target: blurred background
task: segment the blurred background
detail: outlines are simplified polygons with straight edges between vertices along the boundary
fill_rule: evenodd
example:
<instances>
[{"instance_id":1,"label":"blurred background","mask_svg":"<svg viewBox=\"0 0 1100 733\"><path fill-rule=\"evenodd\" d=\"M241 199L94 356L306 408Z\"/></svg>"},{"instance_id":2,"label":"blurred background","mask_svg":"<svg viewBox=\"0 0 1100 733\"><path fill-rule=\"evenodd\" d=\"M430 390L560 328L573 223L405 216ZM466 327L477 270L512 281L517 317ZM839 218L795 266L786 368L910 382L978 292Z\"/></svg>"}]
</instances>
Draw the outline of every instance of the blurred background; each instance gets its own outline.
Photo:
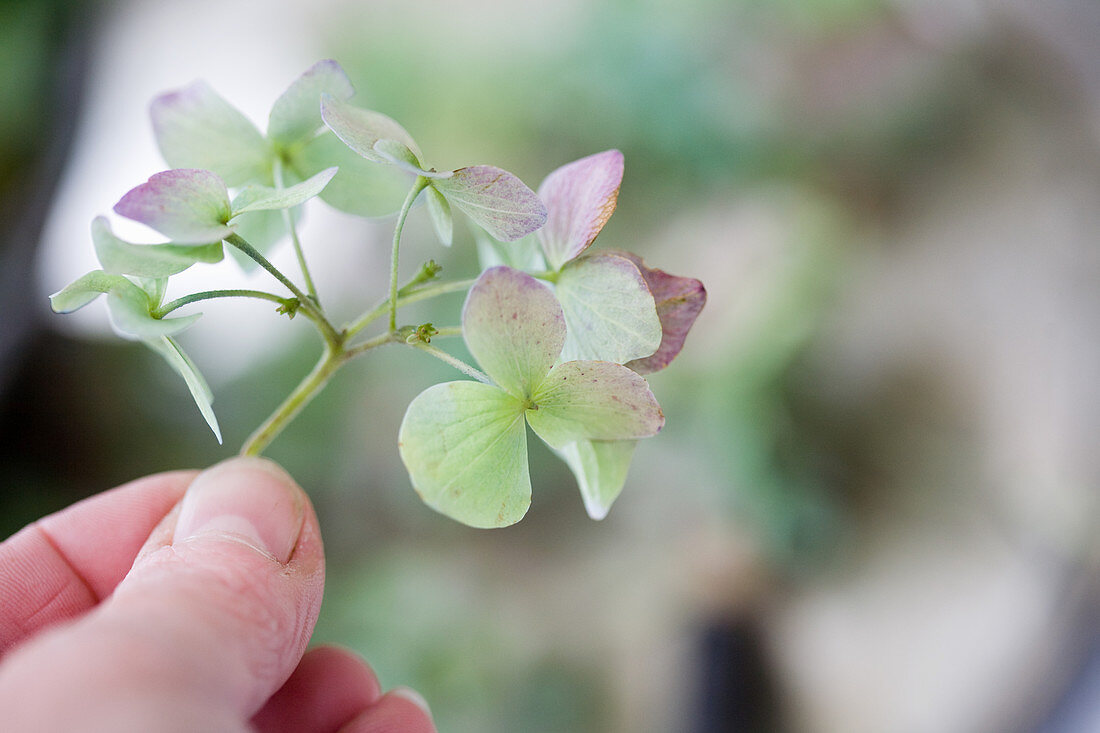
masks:
<instances>
[{"instance_id":1,"label":"blurred background","mask_svg":"<svg viewBox=\"0 0 1100 733\"><path fill-rule=\"evenodd\" d=\"M384 684L420 688L448 733L803 732L1087 732L1100 730L1100 589L1097 491L1100 475L1100 5L1093 0L563 0L556 2L389 0L83 2L0 1L0 421L0 537L75 500L152 471L208 465L231 454L312 365L320 344L302 319L288 324L264 304L219 302L181 339L212 383L227 445L215 443L177 376L143 347L113 337L101 302L70 317L51 315L46 296L96 265L87 226L128 190L162 168L146 113L152 96L202 77L262 127L273 99L318 58L337 58L357 85L357 102L396 117L416 138L434 167L496 163L535 186L556 166L612 146L626 154L620 205L596 245L638 251L651 266L704 280L710 300L677 362L650 380L668 418L663 435L640 446L625 490L604 522L588 520L570 472L533 440L534 503L526 519L508 530L474 531L431 512L412 492L395 447L406 403L429 384L457 376L445 366L406 350L381 351L348 367L269 450L312 494L326 539L331 574L316 640L348 644L373 662ZM391 221L359 220L315 204L301 232L321 292L340 317L352 317L385 289ZM406 228L404 268L434 256L455 277L477 273L471 234L460 226L455 248L442 252L421 209ZM268 284L227 262L188 273L204 282ZM456 322L459 296L422 311L438 324ZM286 248L275 259L294 269Z\"/></svg>"}]
</instances>

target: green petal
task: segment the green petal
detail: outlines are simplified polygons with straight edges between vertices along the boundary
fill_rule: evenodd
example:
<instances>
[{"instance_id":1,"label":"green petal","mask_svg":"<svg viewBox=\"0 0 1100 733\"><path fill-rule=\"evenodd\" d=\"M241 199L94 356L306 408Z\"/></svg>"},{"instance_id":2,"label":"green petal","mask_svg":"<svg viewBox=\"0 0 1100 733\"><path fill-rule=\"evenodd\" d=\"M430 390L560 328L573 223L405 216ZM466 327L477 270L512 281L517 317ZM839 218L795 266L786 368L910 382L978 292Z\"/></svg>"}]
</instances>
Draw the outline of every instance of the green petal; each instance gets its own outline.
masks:
<instances>
[{"instance_id":1,"label":"green petal","mask_svg":"<svg viewBox=\"0 0 1100 733\"><path fill-rule=\"evenodd\" d=\"M287 209L300 205L321 193L338 171L336 167L330 167L299 183L285 188L275 188L254 184L249 185L237 194L232 203L232 216L235 217L245 213L254 211Z\"/></svg>"},{"instance_id":2,"label":"green petal","mask_svg":"<svg viewBox=\"0 0 1100 733\"><path fill-rule=\"evenodd\" d=\"M192 246L169 244L144 245L125 242L114 235L107 218L97 216L92 222L91 231L97 257L104 270L109 273L131 275L148 278L163 278L180 272L197 263L218 263L224 258L223 246L220 242L208 245Z\"/></svg>"},{"instance_id":3,"label":"green petal","mask_svg":"<svg viewBox=\"0 0 1100 733\"><path fill-rule=\"evenodd\" d=\"M531 489L527 458L526 436L520 401L492 385L463 381L438 384L424 391L409 405L399 432L400 453L415 488L425 503L434 509L462 523L479 528L502 527L515 523L525 515L530 503Z\"/></svg>"},{"instance_id":4,"label":"green petal","mask_svg":"<svg viewBox=\"0 0 1100 733\"><path fill-rule=\"evenodd\" d=\"M145 342L150 348L162 356L176 372L182 376L195 402L204 418L220 444L223 442L219 426L212 408L213 397L210 388L191 360L175 341L169 337L165 336L157 339L152 339Z\"/></svg>"},{"instance_id":5,"label":"green petal","mask_svg":"<svg viewBox=\"0 0 1100 733\"><path fill-rule=\"evenodd\" d=\"M635 372L620 365L601 361L572 361L555 366L532 396L533 406L527 410L527 419L533 430L550 446L557 449L579 440L621 440L649 437L657 433L664 424L664 416L645 380Z\"/></svg>"},{"instance_id":6,"label":"green petal","mask_svg":"<svg viewBox=\"0 0 1100 733\"><path fill-rule=\"evenodd\" d=\"M433 178L431 185L497 240L504 241L513 241L533 232L545 224L547 216L546 208L536 194L513 174L492 166L471 166L454 171L451 177Z\"/></svg>"},{"instance_id":7,"label":"green petal","mask_svg":"<svg viewBox=\"0 0 1100 733\"><path fill-rule=\"evenodd\" d=\"M99 295L107 293L117 288L135 288L140 295L144 292L126 278L116 274L109 274L97 269L82 276L58 292L50 296L52 310L58 313L70 313L79 309L96 299Z\"/></svg>"},{"instance_id":8,"label":"green petal","mask_svg":"<svg viewBox=\"0 0 1100 733\"><path fill-rule=\"evenodd\" d=\"M157 142L165 161L173 168L198 168L212 171L220 176L230 188L270 179L272 156L268 143L249 120L203 81L198 81L185 88L158 96L151 105L150 113Z\"/></svg>"},{"instance_id":9,"label":"green petal","mask_svg":"<svg viewBox=\"0 0 1100 733\"><path fill-rule=\"evenodd\" d=\"M428 208L435 231L441 243L445 246L451 246L453 239L453 220L449 203L437 190L429 186L425 192Z\"/></svg>"},{"instance_id":10,"label":"green petal","mask_svg":"<svg viewBox=\"0 0 1100 733\"><path fill-rule=\"evenodd\" d=\"M155 319L150 312L155 305L146 291L125 277L100 271L93 271L83 276L59 292L51 296L51 305L56 312L65 313L74 311L89 303L101 294L108 294L108 309L112 324L121 336L132 339L152 339L176 333L186 328L196 321L201 313L179 318Z\"/></svg>"},{"instance_id":11,"label":"green petal","mask_svg":"<svg viewBox=\"0 0 1100 733\"><path fill-rule=\"evenodd\" d=\"M315 64L294 81L275 102L269 115L267 134L269 139L281 146L288 147L313 135L323 124L320 113L320 99L322 94L326 93L339 100L348 100L354 93L354 88L341 66L333 60L323 60Z\"/></svg>"},{"instance_id":12,"label":"green petal","mask_svg":"<svg viewBox=\"0 0 1100 733\"><path fill-rule=\"evenodd\" d=\"M376 151L375 144L380 140L393 140L409 150L417 163L422 157L422 153L410 134L397 122L384 114L359 108L326 94L321 96L321 116L326 125L351 149L364 158L378 163L390 163L389 159ZM392 150L386 150L392 154Z\"/></svg>"},{"instance_id":13,"label":"green petal","mask_svg":"<svg viewBox=\"0 0 1100 733\"><path fill-rule=\"evenodd\" d=\"M541 383L560 353L565 336L565 325L560 306L548 288L529 275L507 267L495 267L484 272L470 290L463 310L462 323L463 333L468 349L488 375L503 389L520 398L525 398Z\"/></svg>"},{"instance_id":14,"label":"green petal","mask_svg":"<svg viewBox=\"0 0 1100 733\"><path fill-rule=\"evenodd\" d=\"M612 504L623 488L636 445L636 441L594 441L582 440L565 446L556 452L566 463L576 478L587 512L592 519L599 520L605 518Z\"/></svg>"},{"instance_id":15,"label":"green petal","mask_svg":"<svg viewBox=\"0 0 1100 733\"><path fill-rule=\"evenodd\" d=\"M120 215L144 224L170 238L174 243L203 245L218 242L233 232L227 224L230 214L230 205L226 184L211 171L196 169L174 169L155 174L145 183L135 187L125 194L114 207L114 211Z\"/></svg>"},{"instance_id":16,"label":"green petal","mask_svg":"<svg viewBox=\"0 0 1100 733\"><path fill-rule=\"evenodd\" d=\"M662 340L662 328L653 296L637 266L626 258L611 254L599 254L572 261L563 268L555 284L555 292L562 306L568 331L561 359L568 361L579 359L602 360L623 364L630 360L649 356L657 350Z\"/></svg>"},{"instance_id":17,"label":"green petal","mask_svg":"<svg viewBox=\"0 0 1100 733\"><path fill-rule=\"evenodd\" d=\"M290 166L299 177L307 178L329 167L338 166L338 173L320 195L321 200L342 211L361 216L376 217L389 215L399 210L414 178L401 169L368 161L350 149L331 132L325 132L291 155Z\"/></svg>"}]
</instances>

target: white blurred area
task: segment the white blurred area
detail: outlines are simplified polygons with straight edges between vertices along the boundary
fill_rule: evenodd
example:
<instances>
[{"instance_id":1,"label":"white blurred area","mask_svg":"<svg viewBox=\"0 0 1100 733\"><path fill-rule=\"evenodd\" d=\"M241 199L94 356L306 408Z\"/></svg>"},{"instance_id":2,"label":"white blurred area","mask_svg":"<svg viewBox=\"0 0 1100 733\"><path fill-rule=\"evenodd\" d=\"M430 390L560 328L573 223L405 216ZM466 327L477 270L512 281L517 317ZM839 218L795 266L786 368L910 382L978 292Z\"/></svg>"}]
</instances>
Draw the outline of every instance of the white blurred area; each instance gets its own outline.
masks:
<instances>
[{"instance_id":1,"label":"white blurred area","mask_svg":"<svg viewBox=\"0 0 1100 733\"><path fill-rule=\"evenodd\" d=\"M97 266L88 227L96 215L108 215L118 236L136 242L165 241L159 234L111 212L111 207L130 189L167 166L158 154L147 108L154 96L202 78L264 131L271 104L296 77L323 56L316 24L320 4L279 0L264 3L260 13L255 3L238 0L198 0L194 2L147 2L132 0L108 4L98 25L85 105L74 148L42 238L37 293L48 311L46 296ZM387 228L314 204L298 227L311 271L330 304L341 304L353 289L363 302L355 283L362 277L367 294L381 292L387 266ZM236 298L190 306L188 312L212 312L181 338L215 386L243 372L287 326L270 305ZM171 278L167 298L206 289L241 288L282 291L268 274L258 269L246 275L229 256L219 265L199 265ZM50 323L93 338L113 338L102 301ZM298 280L294 253L285 240L272 254L273 263Z\"/></svg>"}]
</instances>

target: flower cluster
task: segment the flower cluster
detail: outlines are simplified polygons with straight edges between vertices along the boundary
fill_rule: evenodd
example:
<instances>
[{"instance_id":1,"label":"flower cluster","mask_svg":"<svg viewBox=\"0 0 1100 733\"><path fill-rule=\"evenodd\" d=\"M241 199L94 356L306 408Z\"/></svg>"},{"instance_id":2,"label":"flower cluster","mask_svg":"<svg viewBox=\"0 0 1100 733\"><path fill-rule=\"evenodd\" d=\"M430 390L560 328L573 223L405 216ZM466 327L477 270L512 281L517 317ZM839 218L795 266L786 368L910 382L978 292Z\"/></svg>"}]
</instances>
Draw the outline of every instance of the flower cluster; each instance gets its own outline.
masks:
<instances>
[{"instance_id":1,"label":"flower cluster","mask_svg":"<svg viewBox=\"0 0 1100 733\"><path fill-rule=\"evenodd\" d=\"M55 311L70 313L105 293L112 324L120 335L143 342L162 355L185 381L208 424L221 441L209 387L174 338L201 315L167 316L190 303L221 297L251 297L271 301L288 317L300 313L315 324L325 344L318 366L249 439L241 452L259 453L347 360L385 344L403 344L446 360L477 380L435 384L412 401L400 428L399 451L416 490L429 506L472 527L502 527L521 519L532 497L525 438L527 425L565 461L576 476L589 515L602 519L622 488L636 442L659 432L665 419L643 375L664 368L677 355L706 298L702 283L648 268L635 254L588 250L614 210L623 174L623 155L614 149L578 160L550 173L536 193L500 167L477 165L442 172L425 166L419 146L402 126L386 115L351 104L354 88L336 61L321 61L299 77L273 105L265 135L203 81L156 98L150 111L160 152L171 167L125 194L113 210L162 234L168 242L138 245L116 237L104 216L92 221L92 237L101 266L51 297ZM337 326L321 306L295 228L304 204L315 198L353 214L376 215L397 212L389 296L354 320ZM397 282L400 238L407 214L422 196L440 242L452 245L455 208L466 215L478 244L484 272L474 281L436 282L440 267L430 262L404 286ZM227 246L243 266L266 268L287 293L246 290L204 291L164 303L167 278L196 264L220 262ZM403 304L469 288L459 327L439 329L430 324L398 325L397 314ZM263 254L288 235L296 250L304 287L272 265ZM428 343L430 339L461 334L481 371ZM359 334L388 313L390 327L368 339Z\"/></svg>"}]
</instances>

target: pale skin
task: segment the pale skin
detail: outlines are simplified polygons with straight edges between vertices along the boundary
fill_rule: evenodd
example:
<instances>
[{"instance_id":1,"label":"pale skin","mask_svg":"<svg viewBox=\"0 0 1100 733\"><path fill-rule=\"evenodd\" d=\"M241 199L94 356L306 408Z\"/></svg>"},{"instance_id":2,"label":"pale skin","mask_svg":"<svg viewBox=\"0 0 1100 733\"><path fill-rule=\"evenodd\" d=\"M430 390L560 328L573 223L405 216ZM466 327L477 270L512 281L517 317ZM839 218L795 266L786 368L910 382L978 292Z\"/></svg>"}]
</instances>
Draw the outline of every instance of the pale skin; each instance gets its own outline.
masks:
<instances>
[{"instance_id":1,"label":"pale skin","mask_svg":"<svg viewBox=\"0 0 1100 733\"><path fill-rule=\"evenodd\" d=\"M415 692L401 688L384 694L370 666L351 653L328 646L305 651L318 615L324 581L324 556L317 519L306 495L282 469L265 459L235 458L202 472L176 472L151 476L108 491L30 525L0 545L0 703L5 729L53 731L245 732L348 733L435 733L426 704Z\"/></svg>"}]
</instances>

